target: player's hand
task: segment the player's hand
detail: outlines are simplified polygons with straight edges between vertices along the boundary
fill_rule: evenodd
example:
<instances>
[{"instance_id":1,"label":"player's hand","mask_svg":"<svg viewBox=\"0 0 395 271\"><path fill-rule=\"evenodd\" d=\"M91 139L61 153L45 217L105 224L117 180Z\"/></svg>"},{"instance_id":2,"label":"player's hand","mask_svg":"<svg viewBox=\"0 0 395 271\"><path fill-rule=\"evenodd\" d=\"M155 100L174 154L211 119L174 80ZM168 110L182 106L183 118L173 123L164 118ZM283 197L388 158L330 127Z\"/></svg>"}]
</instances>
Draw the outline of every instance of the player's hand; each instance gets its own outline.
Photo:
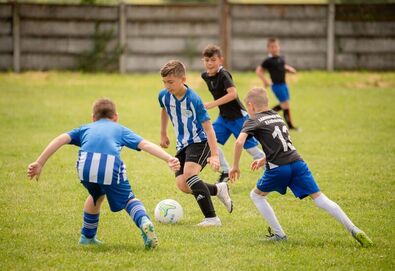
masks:
<instances>
[{"instance_id":1,"label":"player's hand","mask_svg":"<svg viewBox=\"0 0 395 271\"><path fill-rule=\"evenodd\" d=\"M41 172L43 166L39 163L37 161L32 163L28 166L27 175L31 181L35 176L36 181L38 181L40 176Z\"/></svg>"},{"instance_id":2,"label":"player's hand","mask_svg":"<svg viewBox=\"0 0 395 271\"><path fill-rule=\"evenodd\" d=\"M208 103L204 103L205 110L206 109L208 110L213 108L216 106L212 104L214 103L210 102L206 102Z\"/></svg>"},{"instance_id":3,"label":"player's hand","mask_svg":"<svg viewBox=\"0 0 395 271\"><path fill-rule=\"evenodd\" d=\"M266 164L266 158L260 158L262 159L258 159L253 161L250 166L251 170L257 170L262 167Z\"/></svg>"},{"instance_id":4,"label":"player's hand","mask_svg":"<svg viewBox=\"0 0 395 271\"><path fill-rule=\"evenodd\" d=\"M173 157L169 159L168 162L167 162L170 169L175 172L179 170L180 168L180 163L178 159L179 158Z\"/></svg>"},{"instance_id":5,"label":"player's hand","mask_svg":"<svg viewBox=\"0 0 395 271\"><path fill-rule=\"evenodd\" d=\"M233 183L237 180L239 179L240 175L240 169L238 168L231 168L229 172L229 178L232 183Z\"/></svg>"},{"instance_id":6,"label":"player's hand","mask_svg":"<svg viewBox=\"0 0 395 271\"><path fill-rule=\"evenodd\" d=\"M220 166L219 157L217 156L212 156L208 158L207 161L210 165L213 170L217 172L218 171L219 171Z\"/></svg>"},{"instance_id":7,"label":"player's hand","mask_svg":"<svg viewBox=\"0 0 395 271\"><path fill-rule=\"evenodd\" d=\"M168 148L169 144L170 146L170 141L167 135L165 136L161 136L160 142L160 146L163 148Z\"/></svg>"}]
</instances>

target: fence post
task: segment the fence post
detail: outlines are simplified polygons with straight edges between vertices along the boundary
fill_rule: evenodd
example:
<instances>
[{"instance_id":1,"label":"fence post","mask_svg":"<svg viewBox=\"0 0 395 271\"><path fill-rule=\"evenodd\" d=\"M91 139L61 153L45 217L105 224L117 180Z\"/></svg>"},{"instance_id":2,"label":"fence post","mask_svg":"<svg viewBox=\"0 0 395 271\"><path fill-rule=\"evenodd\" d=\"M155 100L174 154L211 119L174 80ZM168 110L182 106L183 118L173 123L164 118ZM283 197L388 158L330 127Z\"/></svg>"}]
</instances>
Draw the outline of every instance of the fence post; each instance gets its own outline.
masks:
<instances>
[{"instance_id":1,"label":"fence post","mask_svg":"<svg viewBox=\"0 0 395 271\"><path fill-rule=\"evenodd\" d=\"M328 10L327 15L327 56L326 67L327 71L334 71L335 43L335 2L332 0L330 0L327 7Z\"/></svg>"},{"instance_id":2,"label":"fence post","mask_svg":"<svg viewBox=\"0 0 395 271\"><path fill-rule=\"evenodd\" d=\"M20 25L19 6L16 0L13 4L13 11L12 16L13 24L12 22L13 42L13 66L14 72L20 72Z\"/></svg>"},{"instance_id":3,"label":"fence post","mask_svg":"<svg viewBox=\"0 0 395 271\"><path fill-rule=\"evenodd\" d=\"M125 53L126 47L126 25L127 21L126 14L126 8L125 3L121 0L119 3L119 10L118 17L119 15L118 30L119 35L118 37L119 41L119 45L123 50L123 51L119 58L119 72L122 74L126 72L126 57Z\"/></svg>"},{"instance_id":4,"label":"fence post","mask_svg":"<svg viewBox=\"0 0 395 271\"><path fill-rule=\"evenodd\" d=\"M220 0L218 5L220 17L219 15L219 26L220 45L223 52L224 59L224 63L223 63L226 68L230 70L232 68L230 40L231 38L231 31L230 10L230 6L228 2L228 0Z\"/></svg>"}]
</instances>

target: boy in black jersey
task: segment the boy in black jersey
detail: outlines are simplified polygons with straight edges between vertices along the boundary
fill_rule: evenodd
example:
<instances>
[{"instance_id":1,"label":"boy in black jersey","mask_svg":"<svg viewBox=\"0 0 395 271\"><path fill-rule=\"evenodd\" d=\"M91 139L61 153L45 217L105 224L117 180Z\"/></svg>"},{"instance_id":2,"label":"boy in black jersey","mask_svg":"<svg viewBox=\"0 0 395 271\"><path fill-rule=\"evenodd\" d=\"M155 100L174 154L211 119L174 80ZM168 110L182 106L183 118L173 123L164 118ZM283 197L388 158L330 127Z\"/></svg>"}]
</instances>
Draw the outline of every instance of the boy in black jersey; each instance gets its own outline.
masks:
<instances>
[{"instance_id":1,"label":"boy in black jersey","mask_svg":"<svg viewBox=\"0 0 395 271\"><path fill-rule=\"evenodd\" d=\"M238 97L236 88L233 82L231 74L222 67L223 59L220 48L215 45L208 45L203 51L203 60L206 71L202 73L202 77L206 83L215 101L205 103L204 105L206 109L211 109L218 106L220 112L218 117L213 124L214 130L219 144L224 145L232 133L237 138L241 130L243 124L248 117L244 107ZM252 156L254 160L264 157L264 153L257 147L258 143L254 138L249 138L245 143L244 147L248 153ZM227 181L228 179L229 166L221 149L218 148L219 155L222 172L218 182Z\"/></svg>"},{"instance_id":2,"label":"boy in black jersey","mask_svg":"<svg viewBox=\"0 0 395 271\"><path fill-rule=\"evenodd\" d=\"M263 61L261 65L256 68L256 73L263 82L265 88L271 85L273 92L279 101L281 103L272 108L276 111L283 110L284 114L284 118L287 124L289 129L293 129L297 130L297 128L293 125L290 112L290 97L288 87L285 80L285 72L297 73L295 69L289 65L285 64L284 56L280 56L280 47L278 39L274 38L269 38L267 45L267 49L270 55ZM266 69L269 73L273 84L270 83L265 76Z\"/></svg>"},{"instance_id":3,"label":"boy in black jersey","mask_svg":"<svg viewBox=\"0 0 395 271\"><path fill-rule=\"evenodd\" d=\"M235 181L240 175L239 162L243 146L248 137L254 136L260 143L267 157L254 161L251 165L251 170L256 170L265 165L266 169L263 175L258 181L255 189L252 190L250 194L251 198L261 214L270 223L268 241L279 241L286 240L287 238L273 211L266 198L271 191L276 191L284 195L289 187L296 197L303 199L309 195L317 206L325 210L342 224L362 246L367 247L373 244L369 238L363 231L356 227L339 206L324 195L319 189L309 168L297 152L290 139L287 128L283 120L274 110L270 110L268 106L268 100L266 91L262 88L254 88L248 92L245 101L250 118L246 121L240 134L235 144L233 166L230 172L230 180ZM275 233L270 233L272 228Z\"/></svg>"}]
</instances>

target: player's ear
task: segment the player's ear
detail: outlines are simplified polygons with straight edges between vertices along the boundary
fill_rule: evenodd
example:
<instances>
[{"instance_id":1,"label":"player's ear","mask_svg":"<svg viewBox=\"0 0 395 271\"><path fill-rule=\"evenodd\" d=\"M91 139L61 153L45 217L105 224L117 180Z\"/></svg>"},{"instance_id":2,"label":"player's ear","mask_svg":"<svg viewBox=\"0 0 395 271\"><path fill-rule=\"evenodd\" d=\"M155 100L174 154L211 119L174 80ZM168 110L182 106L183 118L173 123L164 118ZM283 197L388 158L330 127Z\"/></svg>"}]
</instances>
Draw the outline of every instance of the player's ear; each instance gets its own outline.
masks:
<instances>
[{"instance_id":1,"label":"player's ear","mask_svg":"<svg viewBox=\"0 0 395 271\"><path fill-rule=\"evenodd\" d=\"M91 115L92 119L93 122L97 121L97 120L94 114Z\"/></svg>"},{"instance_id":2,"label":"player's ear","mask_svg":"<svg viewBox=\"0 0 395 271\"><path fill-rule=\"evenodd\" d=\"M183 76L182 77L181 79L183 83L184 85L186 81L186 76L185 75Z\"/></svg>"},{"instance_id":3,"label":"player's ear","mask_svg":"<svg viewBox=\"0 0 395 271\"><path fill-rule=\"evenodd\" d=\"M117 112L113 117L112 119L114 122L118 122L119 118L119 116Z\"/></svg>"}]
</instances>

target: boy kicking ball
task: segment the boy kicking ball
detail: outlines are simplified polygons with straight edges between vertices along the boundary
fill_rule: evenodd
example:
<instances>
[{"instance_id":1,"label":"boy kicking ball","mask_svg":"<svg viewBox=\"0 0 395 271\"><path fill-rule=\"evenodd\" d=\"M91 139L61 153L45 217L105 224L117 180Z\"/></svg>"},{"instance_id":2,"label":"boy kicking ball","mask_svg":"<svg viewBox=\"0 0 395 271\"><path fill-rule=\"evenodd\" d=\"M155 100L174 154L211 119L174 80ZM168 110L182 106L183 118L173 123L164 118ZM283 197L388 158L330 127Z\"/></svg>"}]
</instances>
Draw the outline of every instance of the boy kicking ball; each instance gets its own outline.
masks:
<instances>
[{"instance_id":1,"label":"boy kicking ball","mask_svg":"<svg viewBox=\"0 0 395 271\"><path fill-rule=\"evenodd\" d=\"M259 211L269 224L269 235L267 240L272 241L282 241L288 239L282 228L272 208L267 200L267 196L271 191L276 191L284 195L288 186L296 197L302 199L310 195L316 205L326 211L341 223L363 247L371 246L373 243L365 233L353 224L349 218L337 204L325 196L319 189L307 165L298 154L289 137L288 130L283 120L274 110L270 110L268 106L268 100L266 91L261 88L254 88L248 92L245 101L250 118L245 123L241 132L235 144L233 167L230 172L230 177L233 182L240 177L239 163L243 145L249 136L253 136L260 142L267 157L254 161L251 165L251 169L256 170L265 165L266 169L263 176L257 182L256 188L251 191L250 196Z\"/></svg>"},{"instance_id":2,"label":"boy kicking ball","mask_svg":"<svg viewBox=\"0 0 395 271\"><path fill-rule=\"evenodd\" d=\"M140 200L136 199L127 178L126 167L120 158L120 152L123 146L136 150L143 150L167 162L168 166L175 172L181 167L177 158L173 157L164 151L158 146L142 138L129 129L117 123L118 117L115 105L110 99L99 99L93 105L93 122L79 127L67 133L61 134L49 143L37 160L29 165L27 174L30 179L34 178L38 179L47 160L61 147L66 144L72 144L80 147L77 163L77 172L82 185L88 190L89 194L84 205L83 225L79 243L83 245L93 244L98 245L102 243L96 237L101 206L106 195L111 211L116 212L124 210L128 213L141 231L145 247L149 249L158 246L158 241L153 224L150 220L143 204Z\"/></svg>"}]
</instances>

